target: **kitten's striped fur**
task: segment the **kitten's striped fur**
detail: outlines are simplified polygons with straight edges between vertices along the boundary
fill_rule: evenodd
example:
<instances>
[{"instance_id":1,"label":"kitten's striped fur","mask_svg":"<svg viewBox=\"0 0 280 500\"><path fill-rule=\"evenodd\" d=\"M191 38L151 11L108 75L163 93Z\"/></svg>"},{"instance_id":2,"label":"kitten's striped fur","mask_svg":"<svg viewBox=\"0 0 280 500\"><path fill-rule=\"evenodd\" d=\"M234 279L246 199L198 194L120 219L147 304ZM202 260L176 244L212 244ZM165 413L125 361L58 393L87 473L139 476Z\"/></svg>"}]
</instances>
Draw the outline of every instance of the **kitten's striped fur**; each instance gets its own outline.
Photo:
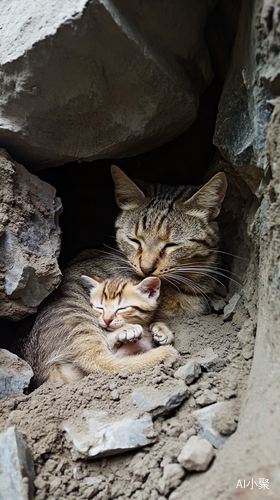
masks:
<instances>
[{"instance_id":1,"label":"kitten's striped fur","mask_svg":"<svg viewBox=\"0 0 280 500\"><path fill-rule=\"evenodd\" d=\"M116 340L112 343L109 338L110 334L101 325L92 307L92 301L84 284L87 279L81 275L91 276L98 275L103 280L119 276L120 272L119 268L123 262L113 256L96 251L85 251L76 258L64 273L63 281L59 288L42 307L38 314L32 330L28 336L20 339L13 351L28 362L34 371L33 387L37 387L46 381L54 382L61 381L65 383L77 380L90 373L110 373L124 371L128 373L135 373L153 367L162 362L169 364L173 363L177 356L177 351L169 345L164 345L135 356L126 356L118 358L113 352ZM139 282L137 275L131 276L131 272L122 270L123 280L108 280L105 289L121 287L125 280ZM144 321L144 311L141 316L147 336L147 328L152 318L153 309L157 308L157 299L148 301L142 296L141 305L149 303L150 308ZM139 318L130 315L131 323L139 322ZM161 343L160 332L155 331L154 338L158 335L158 343ZM154 328L161 327L162 323L156 323ZM129 319L128 310L125 319Z\"/></svg>"},{"instance_id":2,"label":"kitten's striped fur","mask_svg":"<svg viewBox=\"0 0 280 500\"><path fill-rule=\"evenodd\" d=\"M115 184L116 201L122 210L115 223L117 243L119 248L127 258L130 265L139 276L159 276L163 281L159 316L183 314L191 316L203 312L207 303L208 294L214 290L216 284L219 280L219 272L217 268L217 248L219 240L218 226L215 220L220 211L227 187L227 182L225 174L221 172L217 174L206 184L199 188L188 186L172 186L147 184L140 181L134 182L129 178L117 166L112 166L112 173Z\"/></svg>"}]
</instances>

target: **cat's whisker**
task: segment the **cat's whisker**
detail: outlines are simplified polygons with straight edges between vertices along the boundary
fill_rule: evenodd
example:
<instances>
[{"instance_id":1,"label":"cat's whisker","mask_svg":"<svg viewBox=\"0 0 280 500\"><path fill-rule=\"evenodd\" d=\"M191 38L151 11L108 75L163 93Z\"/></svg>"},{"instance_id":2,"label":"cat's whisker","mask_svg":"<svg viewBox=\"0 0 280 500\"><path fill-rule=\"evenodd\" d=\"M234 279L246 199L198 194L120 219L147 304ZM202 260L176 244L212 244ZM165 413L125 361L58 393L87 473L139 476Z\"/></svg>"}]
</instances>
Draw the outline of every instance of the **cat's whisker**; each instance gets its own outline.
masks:
<instances>
[{"instance_id":1,"label":"cat's whisker","mask_svg":"<svg viewBox=\"0 0 280 500\"><path fill-rule=\"evenodd\" d=\"M206 276L215 281L219 283L222 287L226 289L226 286L221 281L207 273L198 271L194 271L198 274L202 276Z\"/></svg>"},{"instance_id":2,"label":"cat's whisker","mask_svg":"<svg viewBox=\"0 0 280 500\"><path fill-rule=\"evenodd\" d=\"M165 277L162 277L162 279L164 279L171 287L175 289L180 293L181 293L181 290L177 286L176 284L172 282L170 278L169 279Z\"/></svg>"},{"instance_id":3,"label":"cat's whisker","mask_svg":"<svg viewBox=\"0 0 280 500\"><path fill-rule=\"evenodd\" d=\"M237 278L241 278L237 274L227 269L222 268L220 267L212 266L208 264L206 266L202 265L203 266L199 266L198 265L199 269L204 269L210 271L215 271L217 270L225 272L223 273L228 273L233 275L237 277ZM186 270L190 270L195 266L201 263L193 263L190 265L185 266L183 267L176 267L175 270L181 270L185 271Z\"/></svg>"},{"instance_id":4,"label":"cat's whisker","mask_svg":"<svg viewBox=\"0 0 280 500\"><path fill-rule=\"evenodd\" d=\"M201 267L199 268L193 268L181 269L177 269L177 273L178 271L185 272L193 272L197 274L204 275L213 279L220 282L224 287L225 285L215 278L210 274L209 274L204 271L208 271L208 268ZM231 281L239 286L241 285L240 283L229 276L226 275L220 272L215 270L215 268L213 269L209 269L210 272L217 275L221 276Z\"/></svg>"},{"instance_id":5,"label":"cat's whisker","mask_svg":"<svg viewBox=\"0 0 280 500\"><path fill-rule=\"evenodd\" d=\"M197 290L205 299L207 297L208 300L210 300L210 298L206 293L202 291L202 289L199 284L190 279L180 275L172 274L171 275L172 279L176 280L175 281L183 283L189 285L193 290ZM170 280L170 276L169 274L169 278Z\"/></svg>"},{"instance_id":6,"label":"cat's whisker","mask_svg":"<svg viewBox=\"0 0 280 500\"><path fill-rule=\"evenodd\" d=\"M210 249L207 251L212 252L219 253L233 257L239 259L246 261L248 261L248 259L246 258L241 257L231 253L223 251L216 249Z\"/></svg>"},{"instance_id":7,"label":"cat's whisker","mask_svg":"<svg viewBox=\"0 0 280 500\"><path fill-rule=\"evenodd\" d=\"M198 284L189 279L184 280L178 279L184 277L178 277L177 274L175 279L173 274L172 276L175 281L180 282L187 284L196 295L197 295L197 293L202 296L206 303L209 311L210 311L209 303L210 299L210 297L204 292L201 289L198 285Z\"/></svg>"},{"instance_id":8,"label":"cat's whisker","mask_svg":"<svg viewBox=\"0 0 280 500\"><path fill-rule=\"evenodd\" d=\"M116 255L112 253L101 250L98 251L100 252L110 256L112 258L118 261L128 263L128 261L124 258L118 255Z\"/></svg>"},{"instance_id":9,"label":"cat's whisker","mask_svg":"<svg viewBox=\"0 0 280 500\"><path fill-rule=\"evenodd\" d=\"M122 252L119 250L104 243L103 246L104 246L109 249L120 254L124 257L125 257L123 253L124 252Z\"/></svg>"}]
</instances>

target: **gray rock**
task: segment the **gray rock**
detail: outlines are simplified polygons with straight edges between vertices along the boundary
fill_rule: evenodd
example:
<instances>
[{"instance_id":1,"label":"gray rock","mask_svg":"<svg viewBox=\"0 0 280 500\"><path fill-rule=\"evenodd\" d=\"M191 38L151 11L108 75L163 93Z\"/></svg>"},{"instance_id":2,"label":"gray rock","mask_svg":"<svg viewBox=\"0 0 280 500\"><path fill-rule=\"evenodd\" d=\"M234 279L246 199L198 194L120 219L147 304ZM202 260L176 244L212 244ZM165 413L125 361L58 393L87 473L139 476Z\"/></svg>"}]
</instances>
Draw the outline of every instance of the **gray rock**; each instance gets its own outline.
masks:
<instances>
[{"instance_id":1,"label":"gray rock","mask_svg":"<svg viewBox=\"0 0 280 500\"><path fill-rule=\"evenodd\" d=\"M231 59L231 63L221 97L213 142L219 149L222 155L236 167L254 165L265 170L267 166L264 149L266 136L266 126L270 120L272 110L268 102L273 97L263 85L263 60L267 60L267 41L260 41L260 27L254 30L256 22L254 2L244 2L241 6L239 29L236 37ZM246 168L246 175L253 173L251 169ZM258 51L259 57L251 57L251 53L255 55ZM257 187L258 182L252 182L251 185ZM246 47L246 50L240 50L240 47Z\"/></svg>"},{"instance_id":2,"label":"gray rock","mask_svg":"<svg viewBox=\"0 0 280 500\"><path fill-rule=\"evenodd\" d=\"M117 0L113 2L78 0L60 0L53 2L26 0L23 5L16 0L10 0L1 4L0 20L1 28L0 138L2 144L22 162L30 161L33 168L43 167L78 160L88 160L131 156L154 148L186 130L195 119L202 90L209 84L213 76L209 57L203 35L205 20L216 2L211 0L194 4L192 0L151 2Z\"/></svg>"},{"instance_id":3,"label":"gray rock","mask_svg":"<svg viewBox=\"0 0 280 500\"><path fill-rule=\"evenodd\" d=\"M203 407L206 406L211 405L217 401L217 394L212 391L208 389L206 389L202 394L196 398L196 401L198 405Z\"/></svg>"},{"instance_id":4,"label":"gray rock","mask_svg":"<svg viewBox=\"0 0 280 500\"><path fill-rule=\"evenodd\" d=\"M184 365L175 371L174 376L181 379L188 385L189 385L198 378L201 372L201 369L199 364L194 360L190 360Z\"/></svg>"},{"instance_id":5,"label":"gray rock","mask_svg":"<svg viewBox=\"0 0 280 500\"><path fill-rule=\"evenodd\" d=\"M162 386L157 388L152 386L137 388L131 394L133 401L141 412L150 412L154 417L167 414L172 410L180 405L188 396L188 390L184 382L180 380L169 383L168 387Z\"/></svg>"},{"instance_id":6,"label":"gray rock","mask_svg":"<svg viewBox=\"0 0 280 500\"><path fill-rule=\"evenodd\" d=\"M213 420L222 409L228 403L219 402L195 411L191 414L196 417L199 426L198 435L199 436L206 439L218 450L223 443L228 439L228 436L220 434L213 426Z\"/></svg>"},{"instance_id":7,"label":"gray rock","mask_svg":"<svg viewBox=\"0 0 280 500\"><path fill-rule=\"evenodd\" d=\"M203 370L205 370L208 372L218 372L222 370L226 365L227 363L226 359L222 358L217 354L214 352L212 348L209 348L205 349L205 357L199 356L197 357L197 361Z\"/></svg>"},{"instance_id":8,"label":"gray rock","mask_svg":"<svg viewBox=\"0 0 280 500\"><path fill-rule=\"evenodd\" d=\"M178 461L186 470L191 471L205 471L209 466L211 462L215 456L215 452L213 447L209 441L200 437L196 436L192 436L186 443L178 457Z\"/></svg>"},{"instance_id":9,"label":"gray rock","mask_svg":"<svg viewBox=\"0 0 280 500\"><path fill-rule=\"evenodd\" d=\"M61 280L61 274L57 260L60 250L60 230L58 224L58 216L62 209L61 200L55 196L56 191L52 186L42 181L36 176L31 174L21 165L13 161L4 149L0 149L0 172L1 176L0 191L1 204L0 209L0 316L14 321L19 320L36 311L39 305L59 284Z\"/></svg>"},{"instance_id":10,"label":"gray rock","mask_svg":"<svg viewBox=\"0 0 280 500\"><path fill-rule=\"evenodd\" d=\"M163 477L159 479L158 488L159 492L163 494L166 497L172 489L178 487L181 483L185 475L185 470L181 465L177 464L169 464L164 467L163 473Z\"/></svg>"},{"instance_id":11,"label":"gray rock","mask_svg":"<svg viewBox=\"0 0 280 500\"><path fill-rule=\"evenodd\" d=\"M84 411L82 423L80 418L74 418L64 422L63 427L75 448L79 453L86 457L99 457L112 455L141 447L152 443L155 439L147 436L146 433L154 433L152 418L148 415L144 415L139 418L133 417L128 417L118 420L107 412Z\"/></svg>"},{"instance_id":12,"label":"gray rock","mask_svg":"<svg viewBox=\"0 0 280 500\"><path fill-rule=\"evenodd\" d=\"M0 500L30 500L34 498L34 484L35 474L32 456L26 444L15 427L9 427L7 431L0 434Z\"/></svg>"},{"instance_id":13,"label":"gray rock","mask_svg":"<svg viewBox=\"0 0 280 500\"><path fill-rule=\"evenodd\" d=\"M21 393L28 388L31 379L33 375L33 372L30 366L25 361L21 359L17 356L9 351L4 349L0 349L0 399L4 398L11 395Z\"/></svg>"},{"instance_id":14,"label":"gray rock","mask_svg":"<svg viewBox=\"0 0 280 500\"><path fill-rule=\"evenodd\" d=\"M229 302L225 307L224 309L223 320L226 321L231 319L233 315L241 305L241 296L237 293L235 293L231 298L229 301Z\"/></svg>"}]
</instances>

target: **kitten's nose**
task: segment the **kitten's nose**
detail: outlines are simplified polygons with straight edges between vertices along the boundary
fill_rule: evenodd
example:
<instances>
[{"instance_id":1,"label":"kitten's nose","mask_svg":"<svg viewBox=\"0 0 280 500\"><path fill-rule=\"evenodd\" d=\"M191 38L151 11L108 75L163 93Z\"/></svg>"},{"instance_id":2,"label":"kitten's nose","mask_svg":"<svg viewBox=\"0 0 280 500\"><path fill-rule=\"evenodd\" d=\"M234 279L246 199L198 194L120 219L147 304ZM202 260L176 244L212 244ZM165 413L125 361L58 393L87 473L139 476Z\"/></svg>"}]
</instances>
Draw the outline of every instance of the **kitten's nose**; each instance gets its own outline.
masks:
<instances>
[{"instance_id":1,"label":"kitten's nose","mask_svg":"<svg viewBox=\"0 0 280 500\"><path fill-rule=\"evenodd\" d=\"M155 266L147 268L143 268L140 266L141 271L143 272L145 276L149 276L148 275L153 273L154 272L156 268Z\"/></svg>"},{"instance_id":2,"label":"kitten's nose","mask_svg":"<svg viewBox=\"0 0 280 500\"><path fill-rule=\"evenodd\" d=\"M103 318L103 319L107 326L109 326L112 321L112 318Z\"/></svg>"}]
</instances>

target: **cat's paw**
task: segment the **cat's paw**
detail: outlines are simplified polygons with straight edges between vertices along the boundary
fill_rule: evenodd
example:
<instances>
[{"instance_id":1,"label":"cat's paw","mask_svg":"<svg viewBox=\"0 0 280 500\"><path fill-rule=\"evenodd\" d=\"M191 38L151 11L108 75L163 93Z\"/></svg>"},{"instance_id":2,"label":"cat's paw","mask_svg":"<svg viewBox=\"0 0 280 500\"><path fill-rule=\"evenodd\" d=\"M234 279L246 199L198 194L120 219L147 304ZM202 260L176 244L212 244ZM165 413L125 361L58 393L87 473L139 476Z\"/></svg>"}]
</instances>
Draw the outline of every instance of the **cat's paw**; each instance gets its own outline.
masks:
<instances>
[{"instance_id":1,"label":"cat's paw","mask_svg":"<svg viewBox=\"0 0 280 500\"><path fill-rule=\"evenodd\" d=\"M161 322L157 322L150 325L149 330L151 331L153 339L157 344L162 345L167 345L172 343L174 339L174 335L167 325Z\"/></svg>"},{"instance_id":2,"label":"cat's paw","mask_svg":"<svg viewBox=\"0 0 280 500\"><path fill-rule=\"evenodd\" d=\"M143 329L141 325L133 324L129 325L127 325L121 329L121 330L118 334L118 338L119 342L123 343L127 343L136 342L142 338L143 333Z\"/></svg>"}]
</instances>

